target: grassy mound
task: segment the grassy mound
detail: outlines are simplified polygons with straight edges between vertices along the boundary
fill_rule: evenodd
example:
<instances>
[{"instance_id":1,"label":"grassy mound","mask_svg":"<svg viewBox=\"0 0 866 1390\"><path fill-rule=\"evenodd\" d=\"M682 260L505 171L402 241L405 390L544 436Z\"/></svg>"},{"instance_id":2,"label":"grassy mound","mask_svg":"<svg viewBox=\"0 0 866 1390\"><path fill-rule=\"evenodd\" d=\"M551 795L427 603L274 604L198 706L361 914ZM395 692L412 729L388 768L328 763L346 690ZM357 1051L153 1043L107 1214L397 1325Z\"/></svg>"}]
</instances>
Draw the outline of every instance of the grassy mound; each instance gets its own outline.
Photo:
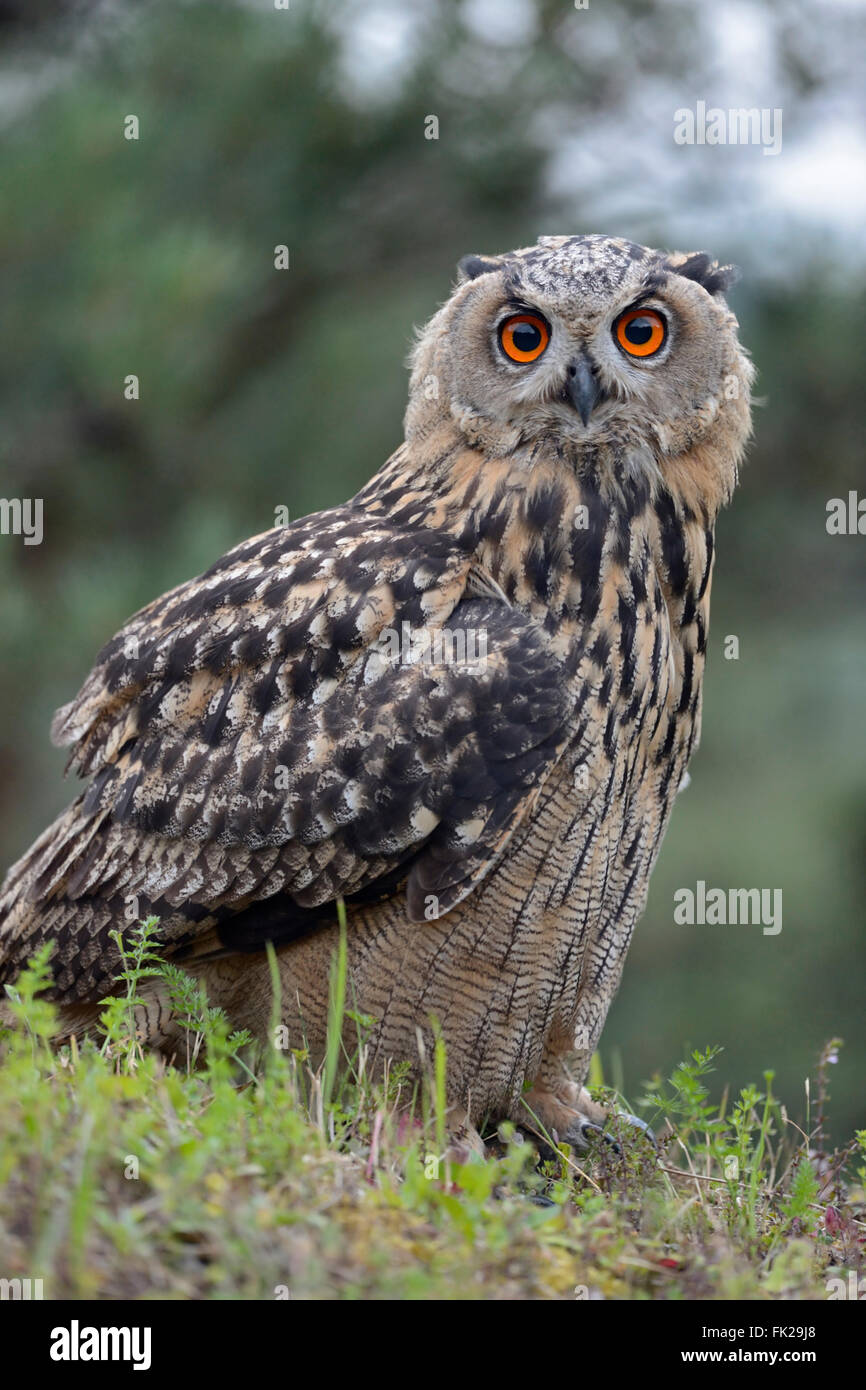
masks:
<instances>
[{"instance_id":1,"label":"grassy mound","mask_svg":"<svg viewBox=\"0 0 866 1390\"><path fill-rule=\"evenodd\" d=\"M614 1121L615 1139L578 1154L538 1134L527 1114L525 1135L509 1125L487 1135L491 1157L458 1163L447 1156L444 1048L437 1046L425 1084L415 1085L399 1063L380 1079L368 1075L365 1036L371 1022L346 1007L344 961L335 960L332 982L332 1047L317 1073L303 1051L256 1051L206 1000L196 981L160 961L151 922L130 934L117 998L105 1004L100 1037L52 1047L58 1020L41 996L49 979L46 955L38 956L8 995L13 1022L0 1035L0 1276L43 1281L44 1298L663 1299L828 1298L837 1279L864 1274L866 1130L833 1155L824 1151L824 1113L833 1043L819 1062L809 1135L792 1125L772 1089L772 1074L731 1102L710 1103L707 1083L718 1049L693 1053L667 1082L651 1081L639 1108L660 1135L658 1153L633 1127ZM164 976L185 1026L186 1052L171 1063L143 1051L135 1031L142 981L155 972ZM351 1052L339 1041L349 1030L358 1037Z\"/></svg>"}]
</instances>

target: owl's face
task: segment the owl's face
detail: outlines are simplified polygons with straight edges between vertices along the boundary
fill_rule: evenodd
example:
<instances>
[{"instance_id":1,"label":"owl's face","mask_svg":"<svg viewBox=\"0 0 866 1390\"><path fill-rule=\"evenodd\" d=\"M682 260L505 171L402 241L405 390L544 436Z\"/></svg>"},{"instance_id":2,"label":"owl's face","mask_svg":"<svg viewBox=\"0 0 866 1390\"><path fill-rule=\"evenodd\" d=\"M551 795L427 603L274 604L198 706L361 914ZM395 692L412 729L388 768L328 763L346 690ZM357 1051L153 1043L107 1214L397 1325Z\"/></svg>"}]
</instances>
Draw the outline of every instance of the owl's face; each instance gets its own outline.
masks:
<instances>
[{"instance_id":1,"label":"owl's face","mask_svg":"<svg viewBox=\"0 0 866 1390\"><path fill-rule=\"evenodd\" d=\"M733 277L704 255L670 256L614 238L588 236L542 238L537 246L492 258L472 256L462 262L459 286L422 337L415 359L413 395L435 383L450 413L472 442L499 452L542 442L573 461L603 453L624 469L658 468L689 450L715 428L730 401L732 427L747 417L751 368L736 340L736 321L719 296Z\"/></svg>"}]
</instances>

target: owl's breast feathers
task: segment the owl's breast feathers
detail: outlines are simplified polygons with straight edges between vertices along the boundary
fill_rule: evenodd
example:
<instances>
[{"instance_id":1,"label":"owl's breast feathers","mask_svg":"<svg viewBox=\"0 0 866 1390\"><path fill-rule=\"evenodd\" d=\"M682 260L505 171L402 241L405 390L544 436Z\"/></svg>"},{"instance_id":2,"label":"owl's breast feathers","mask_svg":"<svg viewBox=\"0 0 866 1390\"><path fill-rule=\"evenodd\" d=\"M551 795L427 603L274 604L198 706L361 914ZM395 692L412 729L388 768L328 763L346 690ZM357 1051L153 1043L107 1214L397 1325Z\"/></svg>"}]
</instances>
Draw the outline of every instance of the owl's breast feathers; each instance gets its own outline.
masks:
<instances>
[{"instance_id":1,"label":"owl's breast feathers","mask_svg":"<svg viewBox=\"0 0 866 1390\"><path fill-rule=\"evenodd\" d=\"M70 1001L107 988L117 964L109 934L135 914L160 916L168 942L187 943L263 899L279 905L242 944L249 948L279 936L276 917L285 917L287 936L308 930L337 897L405 891L410 921L437 918L466 897L500 860L566 748L580 744L592 773L574 797L589 806L599 778L617 768L626 801L639 768L647 795L662 805L675 789L696 732L711 557L711 529L666 496L651 503L647 488L614 505L590 484L565 481L552 463L517 475L507 461L474 471L467 450L451 458L447 486L431 487L408 472L405 446L353 503L245 541L201 576L148 605L104 648L77 698L56 714L54 741L72 747L70 763L91 785L10 873L0 899L0 975L13 976L43 937L55 938L59 997Z\"/></svg>"}]
</instances>

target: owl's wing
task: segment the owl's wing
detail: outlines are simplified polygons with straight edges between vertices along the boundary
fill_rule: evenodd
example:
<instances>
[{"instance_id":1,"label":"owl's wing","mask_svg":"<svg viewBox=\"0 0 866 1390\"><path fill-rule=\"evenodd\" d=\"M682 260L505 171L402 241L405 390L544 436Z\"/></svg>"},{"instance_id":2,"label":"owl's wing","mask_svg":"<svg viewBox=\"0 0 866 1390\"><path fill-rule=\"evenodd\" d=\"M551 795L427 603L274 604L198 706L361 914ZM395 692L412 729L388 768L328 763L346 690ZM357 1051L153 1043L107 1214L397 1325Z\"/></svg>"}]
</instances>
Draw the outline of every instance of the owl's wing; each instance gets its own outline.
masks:
<instances>
[{"instance_id":1,"label":"owl's wing","mask_svg":"<svg viewBox=\"0 0 866 1390\"><path fill-rule=\"evenodd\" d=\"M484 877L529 809L563 748L579 691L540 625L510 604L447 535L375 520L348 507L245 542L206 574L146 607L105 649L77 700L59 712L52 730L57 741L74 744L71 762L91 778L81 815L95 829L88 844L66 857L54 853L40 876L39 893L81 900L91 895L136 895L155 914L193 919L280 894L309 909L406 876L408 917L419 921L447 912Z\"/></svg>"}]
</instances>

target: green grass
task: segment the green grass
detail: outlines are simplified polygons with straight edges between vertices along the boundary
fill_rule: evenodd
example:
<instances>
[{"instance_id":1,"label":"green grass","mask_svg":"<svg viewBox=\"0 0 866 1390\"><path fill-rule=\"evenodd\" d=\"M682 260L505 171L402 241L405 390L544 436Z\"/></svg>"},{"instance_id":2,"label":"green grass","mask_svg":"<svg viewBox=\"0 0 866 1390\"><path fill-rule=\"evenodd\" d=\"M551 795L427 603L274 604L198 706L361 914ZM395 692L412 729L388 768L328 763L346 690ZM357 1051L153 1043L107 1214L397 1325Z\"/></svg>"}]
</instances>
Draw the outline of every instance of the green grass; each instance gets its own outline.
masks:
<instances>
[{"instance_id":1,"label":"green grass","mask_svg":"<svg viewBox=\"0 0 866 1390\"><path fill-rule=\"evenodd\" d=\"M346 1008L345 944L333 961L330 1046L320 1072L312 1072L304 1050L255 1053L247 1034L233 1032L196 981L160 961L152 921L130 932L116 998L105 1005L100 1036L53 1048L56 1012L41 996L49 979L46 954L37 956L9 994L13 1022L0 1036L0 1277L43 1278L45 1298L279 1298L493 1299L504 1298L827 1298L826 1280L863 1270L866 1131L838 1154L823 1152L830 1044L817 1068L809 1138L789 1122L772 1089L772 1075L718 1107L708 1100L707 1078L718 1062L717 1049L693 1053L668 1079L649 1082L641 1108L661 1137L658 1153L633 1129L614 1121L622 1152L602 1141L585 1154L547 1148L540 1168L536 1148L509 1125L488 1136L491 1157L459 1163L445 1156L445 1051L440 1039L430 1060L430 1081L416 1087L402 1063L375 1079L366 1070L365 1036L371 1021ZM137 1035L142 982L155 972L164 976L188 1044L172 1065L143 1049Z\"/></svg>"}]
</instances>

